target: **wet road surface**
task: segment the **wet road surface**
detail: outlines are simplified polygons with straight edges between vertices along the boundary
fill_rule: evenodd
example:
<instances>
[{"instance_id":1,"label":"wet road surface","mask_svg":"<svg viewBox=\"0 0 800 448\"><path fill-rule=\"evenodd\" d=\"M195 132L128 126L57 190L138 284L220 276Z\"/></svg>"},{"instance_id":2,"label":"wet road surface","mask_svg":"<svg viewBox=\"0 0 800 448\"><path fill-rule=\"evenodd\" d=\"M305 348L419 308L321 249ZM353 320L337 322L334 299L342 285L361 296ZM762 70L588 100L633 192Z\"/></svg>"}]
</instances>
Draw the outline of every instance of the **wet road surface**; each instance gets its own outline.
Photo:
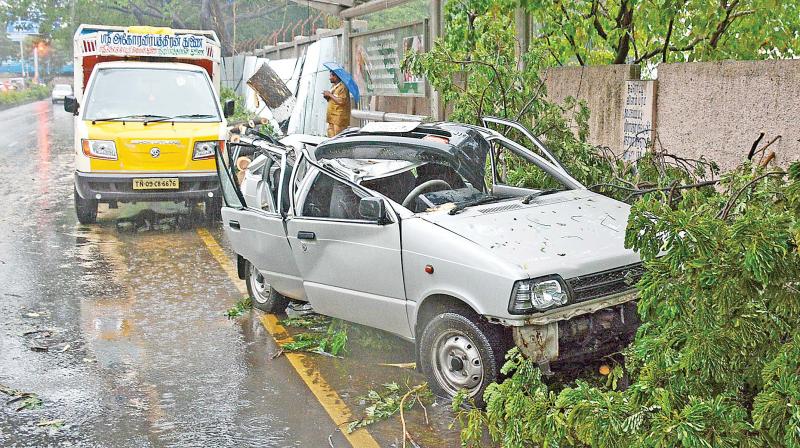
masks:
<instances>
[{"instance_id":1,"label":"wet road surface","mask_svg":"<svg viewBox=\"0 0 800 448\"><path fill-rule=\"evenodd\" d=\"M360 397L388 382L413 386L425 380L413 371L379 364L413 362L413 345L377 331L353 327L349 335L349 353L341 359L319 355L277 356L281 349L264 325L265 316L256 310L229 321L224 312L242 298L243 282L231 278L232 260L218 225L204 225L201 210L171 203L123 205L112 211L101 205L98 225L82 226L75 219L72 195L72 116L48 102L37 102L0 112L0 242L0 446L191 446L342 447L355 445L353 440L371 440L377 446L402 446L401 428L398 417L370 426L361 439L346 439L336 426L363 414L364 404ZM458 433L448 428L454 419L444 402L427 406L429 424L418 407L407 416L409 432L421 446L458 446ZM203 234L222 246L223 260L213 254ZM15 410L28 403L30 409Z\"/></svg>"}]
</instances>

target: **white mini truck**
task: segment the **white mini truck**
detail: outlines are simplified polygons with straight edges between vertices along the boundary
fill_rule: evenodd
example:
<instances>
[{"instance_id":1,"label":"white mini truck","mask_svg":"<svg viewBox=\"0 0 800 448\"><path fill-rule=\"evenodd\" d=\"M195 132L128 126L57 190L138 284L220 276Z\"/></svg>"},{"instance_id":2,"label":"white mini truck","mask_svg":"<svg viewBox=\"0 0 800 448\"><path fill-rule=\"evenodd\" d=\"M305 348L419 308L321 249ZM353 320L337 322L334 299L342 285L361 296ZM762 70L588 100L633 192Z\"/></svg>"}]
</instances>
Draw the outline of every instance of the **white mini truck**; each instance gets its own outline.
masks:
<instances>
[{"instance_id":1,"label":"white mini truck","mask_svg":"<svg viewBox=\"0 0 800 448\"><path fill-rule=\"evenodd\" d=\"M309 302L318 313L387 331L416 343L418 365L437 394L451 397L464 388L480 404L485 386L499 379L505 353L514 345L545 367L555 361L601 358L629 343L639 323L636 311L634 286L643 273L638 255L623 246L630 206L590 191L573 178L539 140L518 123L486 117L482 127L451 123L371 123L360 129L350 129L317 145L286 145L256 136L246 136L216 156L225 202L222 211L224 230L238 256L239 275L246 281L256 307L268 312L283 312L289 300ZM231 163L245 149L256 154L239 185ZM523 135L528 147L490 129L489 125ZM525 179L510 180L511 167L529 163Z\"/></svg>"}]
</instances>

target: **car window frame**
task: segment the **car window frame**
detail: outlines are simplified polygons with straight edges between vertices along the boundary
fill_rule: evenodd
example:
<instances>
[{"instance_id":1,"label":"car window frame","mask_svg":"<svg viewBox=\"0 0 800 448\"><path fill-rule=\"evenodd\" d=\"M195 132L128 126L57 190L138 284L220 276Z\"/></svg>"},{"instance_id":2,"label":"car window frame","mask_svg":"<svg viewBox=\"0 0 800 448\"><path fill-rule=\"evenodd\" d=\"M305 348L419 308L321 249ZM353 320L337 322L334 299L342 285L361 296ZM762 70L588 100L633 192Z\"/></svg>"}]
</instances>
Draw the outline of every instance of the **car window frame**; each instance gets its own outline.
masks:
<instances>
[{"instance_id":1,"label":"car window frame","mask_svg":"<svg viewBox=\"0 0 800 448\"><path fill-rule=\"evenodd\" d=\"M579 190L586 189L586 187L568 173L541 156L528 149L516 142L508 138L498 134L485 137L485 140L491 145L496 142L516 155L535 165L554 178L568 189ZM497 163L494 148L490 149L489 154L492 173L492 178L493 186L500 185L506 188L524 191L535 191L535 189L530 189L521 187L517 187L499 182L497 175Z\"/></svg>"},{"instance_id":2,"label":"car window frame","mask_svg":"<svg viewBox=\"0 0 800 448\"><path fill-rule=\"evenodd\" d=\"M296 163L296 167L304 159L309 165L300 184L296 184L296 170L293 171L290 184L290 188L299 190L299 196L297 191L290 191L289 197L291 203L290 210L291 218L296 219L304 219L317 221L336 222L342 222L358 224L387 225L399 222L399 218L390 201L381 195L376 195L374 192L359 185L326 169L313 161L303 153ZM302 207L298 205L304 205L311 187L319 175L325 175L330 177L335 181L341 182L364 195L360 198L369 197L378 197L384 201L387 221L382 223L376 220L358 219L352 219L306 216L301 214Z\"/></svg>"},{"instance_id":3,"label":"car window frame","mask_svg":"<svg viewBox=\"0 0 800 448\"><path fill-rule=\"evenodd\" d=\"M226 161L225 154L227 154L228 159L230 159L231 152L227 150L227 144L226 149L222 150L218 147L215 148L215 161L217 174L220 178L220 183L225 182L222 178L224 172L225 177L233 186L233 191L239 202L239 206L235 206L228 203L228 199L224 192L222 184L220 186L220 192L223 202L226 207L238 210L243 210L248 208L247 204L242 193L239 185L232 176L230 160ZM220 161L224 165L220 168Z\"/></svg>"}]
</instances>

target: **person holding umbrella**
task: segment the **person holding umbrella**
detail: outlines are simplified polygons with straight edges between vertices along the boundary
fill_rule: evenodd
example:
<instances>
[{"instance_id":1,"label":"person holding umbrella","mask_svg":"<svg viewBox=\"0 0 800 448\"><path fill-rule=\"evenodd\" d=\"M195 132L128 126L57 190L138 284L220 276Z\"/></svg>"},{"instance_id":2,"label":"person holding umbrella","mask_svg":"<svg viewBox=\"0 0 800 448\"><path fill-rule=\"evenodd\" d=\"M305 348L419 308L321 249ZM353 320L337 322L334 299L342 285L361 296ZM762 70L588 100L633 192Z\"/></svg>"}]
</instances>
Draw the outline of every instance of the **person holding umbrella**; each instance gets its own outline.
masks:
<instances>
[{"instance_id":1,"label":"person holding umbrella","mask_svg":"<svg viewBox=\"0 0 800 448\"><path fill-rule=\"evenodd\" d=\"M327 136L332 137L338 134L350 125L351 108L350 95L352 93L357 102L358 100L358 89L351 77L344 69L341 65L333 63L325 63L324 66L330 70L329 79L332 85L331 90L326 90L322 93L327 102L326 120L327 126Z\"/></svg>"}]
</instances>

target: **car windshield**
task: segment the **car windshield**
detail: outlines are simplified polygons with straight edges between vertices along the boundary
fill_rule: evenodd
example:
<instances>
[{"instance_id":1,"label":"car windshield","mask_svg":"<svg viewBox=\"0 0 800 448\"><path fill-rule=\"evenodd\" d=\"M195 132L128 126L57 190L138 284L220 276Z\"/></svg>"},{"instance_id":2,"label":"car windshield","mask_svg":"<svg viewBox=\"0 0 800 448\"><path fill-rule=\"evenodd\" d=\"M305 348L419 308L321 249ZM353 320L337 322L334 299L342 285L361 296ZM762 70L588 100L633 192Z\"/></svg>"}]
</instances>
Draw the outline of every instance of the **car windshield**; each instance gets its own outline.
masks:
<instances>
[{"instance_id":1,"label":"car windshield","mask_svg":"<svg viewBox=\"0 0 800 448\"><path fill-rule=\"evenodd\" d=\"M126 117L143 120L154 117L171 118L176 116L175 121L221 121L211 84L203 72L175 69L131 68L107 68L97 72L86 102L84 120L106 120L118 117Z\"/></svg>"},{"instance_id":2,"label":"car windshield","mask_svg":"<svg viewBox=\"0 0 800 448\"><path fill-rule=\"evenodd\" d=\"M54 86L54 90L65 91L69 91L71 90L71 86L63 84L57 84Z\"/></svg>"}]
</instances>

